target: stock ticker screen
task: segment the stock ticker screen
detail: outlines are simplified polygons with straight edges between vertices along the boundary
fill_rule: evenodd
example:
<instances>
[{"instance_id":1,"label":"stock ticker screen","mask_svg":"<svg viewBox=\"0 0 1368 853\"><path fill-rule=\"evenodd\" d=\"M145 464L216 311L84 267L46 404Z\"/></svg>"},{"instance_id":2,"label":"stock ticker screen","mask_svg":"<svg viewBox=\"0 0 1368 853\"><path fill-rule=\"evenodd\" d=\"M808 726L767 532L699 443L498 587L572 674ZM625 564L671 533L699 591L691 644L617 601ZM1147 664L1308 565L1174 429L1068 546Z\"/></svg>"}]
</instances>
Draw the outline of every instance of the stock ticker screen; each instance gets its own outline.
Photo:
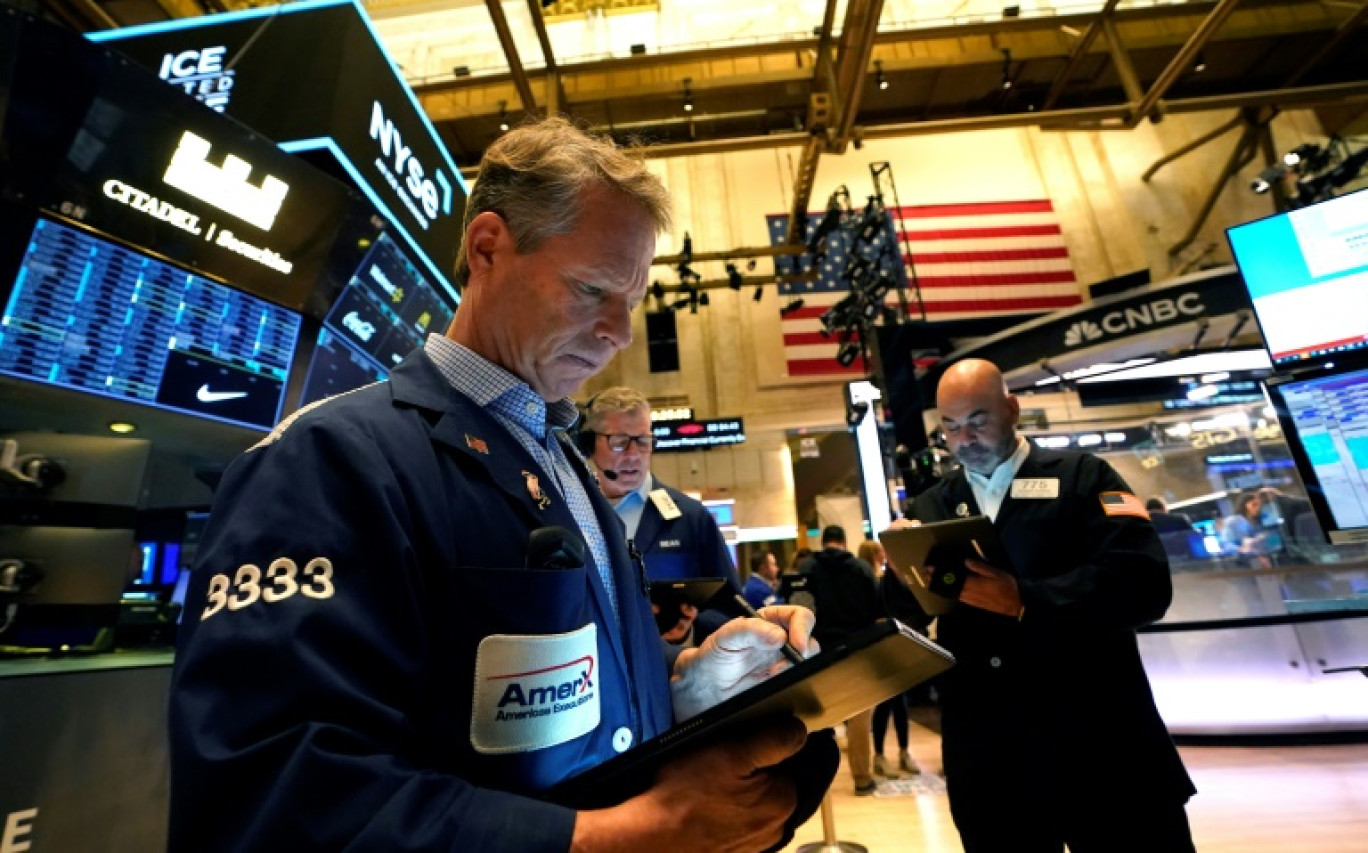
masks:
<instances>
[{"instance_id":1,"label":"stock ticker screen","mask_svg":"<svg viewBox=\"0 0 1368 853\"><path fill-rule=\"evenodd\" d=\"M300 401L300 406L389 377L389 372L424 340L429 331L444 332L455 313L430 282L411 261L388 234L381 233L323 321Z\"/></svg>"},{"instance_id":2,"label":"stock ticker screen","mask_svg":"<svg viewBox=\"0 0 1368 853\"><path fill-rule=\"evenodd\" d=\"M280 417L284 391L301 326L300 314L119 246L83 231L40 217L28 243L0 323L0 373L16 377L260 429L269 429Z\"/></svg>"}]
</instances>

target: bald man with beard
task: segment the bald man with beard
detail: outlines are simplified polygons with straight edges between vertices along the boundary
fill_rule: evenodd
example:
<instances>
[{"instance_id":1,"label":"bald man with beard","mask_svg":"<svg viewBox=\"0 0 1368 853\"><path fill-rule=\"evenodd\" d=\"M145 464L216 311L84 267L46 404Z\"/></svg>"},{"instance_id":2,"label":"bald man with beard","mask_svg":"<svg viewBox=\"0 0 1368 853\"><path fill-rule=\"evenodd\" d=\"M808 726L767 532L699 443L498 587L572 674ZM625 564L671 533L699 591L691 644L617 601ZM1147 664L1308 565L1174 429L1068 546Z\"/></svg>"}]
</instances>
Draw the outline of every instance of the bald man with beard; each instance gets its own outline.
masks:
<instances>
[{"instance_id":1,"label":"bald man with beard","mask_svg":"<svg viewBox=\"0 0 1368 853\"><path fill-rule=\"evenodd\" d=\"M956 606L938 619L938 640L954 654L958 664L939 681L943 711L943 757L952 814L967 853L1062 853L1066 843L1071 853L1182 853L1194 850L1184 806L1195 790L1157 710L1138 650L1135 629L1163 617L1173 593L1164 551L1142 503L1109 464L1092 454L1050 451L1033 446L1017 433L1020 406L995 364L974 359L956 362L942 375L937 392L939 419L950 449L964 467L915 499L910 516L924 523L986 514L992 521L1000 541L979 560L964 561L971 573Z\"/></svg>"}]
</instances>

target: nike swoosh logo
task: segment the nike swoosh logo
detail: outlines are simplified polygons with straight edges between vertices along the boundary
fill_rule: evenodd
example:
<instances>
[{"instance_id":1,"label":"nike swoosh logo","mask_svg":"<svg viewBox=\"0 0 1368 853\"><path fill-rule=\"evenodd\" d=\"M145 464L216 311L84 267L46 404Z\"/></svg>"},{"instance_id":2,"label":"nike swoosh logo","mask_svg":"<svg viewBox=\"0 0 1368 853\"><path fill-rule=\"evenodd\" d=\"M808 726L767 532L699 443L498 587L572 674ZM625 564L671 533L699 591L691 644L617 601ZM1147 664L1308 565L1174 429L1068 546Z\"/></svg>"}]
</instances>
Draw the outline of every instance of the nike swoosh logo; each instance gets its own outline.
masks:
<instances>
[{"instance_id":1,"label":"nike swoosh logo","mask_svg":"<svg viewBox=\"0 0 1368 853\"><path fill-rule=\"evenodd\" d=\"M207 383L199 388L196 393L196 398L199 402L206 403L213 403L242 398L248 396L247 392L235 391L211 391Z\"/></svg>"}]
</instances>

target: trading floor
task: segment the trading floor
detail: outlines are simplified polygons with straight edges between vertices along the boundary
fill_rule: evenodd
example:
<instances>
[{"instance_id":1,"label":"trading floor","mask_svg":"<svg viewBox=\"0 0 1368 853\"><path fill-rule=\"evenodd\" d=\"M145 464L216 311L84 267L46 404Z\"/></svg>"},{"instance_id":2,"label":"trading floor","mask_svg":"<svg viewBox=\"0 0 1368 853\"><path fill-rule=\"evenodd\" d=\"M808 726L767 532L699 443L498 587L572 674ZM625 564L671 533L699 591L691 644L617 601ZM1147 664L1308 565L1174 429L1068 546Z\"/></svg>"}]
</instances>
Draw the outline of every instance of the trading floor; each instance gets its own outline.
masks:
<instances>
[{"instance_id":1,"label":"trading floor","mask_svg":"<svg viewBox=\"0 0 1368 853\"><path fill-rule=\"evenodd\" d=\"M1368 849L1368 743L1301 746L1182 746L1182 758L1200 793L1189 803L1189 815L1197 850L1201 853L1365 853ZM909 750L928 775L891 781L879 779L879 790L874 797L855 797L845 758L831 791L836 840L863 845L871 853L962 853L950 814L942 780L932 774L939 769L939 737L928 724L912 722ZM820 813L803 826L785 853L823 842L823 825ZM885 751L892 756L896 747L890 742Z\"/></svg>"}]
</instances>

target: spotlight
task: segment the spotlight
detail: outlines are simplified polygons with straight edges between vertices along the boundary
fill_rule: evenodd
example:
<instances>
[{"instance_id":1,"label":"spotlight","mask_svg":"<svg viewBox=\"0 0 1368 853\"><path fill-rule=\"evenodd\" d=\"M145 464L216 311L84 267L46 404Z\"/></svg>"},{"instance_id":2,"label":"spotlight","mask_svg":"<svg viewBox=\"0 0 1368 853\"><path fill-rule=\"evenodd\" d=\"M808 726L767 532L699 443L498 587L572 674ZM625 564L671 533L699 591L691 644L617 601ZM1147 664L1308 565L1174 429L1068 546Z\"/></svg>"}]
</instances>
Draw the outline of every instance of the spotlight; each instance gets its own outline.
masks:
<instances>
[{"instance_id":1,"label":"spotlight","mask_svg":"<svg viewBox=\"0 0 1368 853\"><path fill-rule=\"evenodd\" d=\"M694 108L693 98L691 88L691 78L686 77L683 81L684 91L684 97L683 110L687 113L691 113Z\"/></svg>"},{"instance_id":2,"label":"spotlight","mask_svg":"<svg viewBox=\"0 0 1368 853\"><path fill-rule=\"evenodd\" d=\"M663 285L659 280L655 280L652 284L651 289L653 296L658 299L664 299L665 291Z\"/></svg>"},{"instance_id":3,"label":"spotlight","mask_svg":"<svg viewBox=\"0 0 1368 853\"><path fill-rule=\"evenodd\" d=\"M690 295L689 303L690 314L697 315L700 302L699 294L695 292Z\"/></svg>"},{"instance_id":4,"label":"spotlight","mask_svg":"<svg viewBox=\"0 0 1368 853\"><path fill-rule=\"evenodd\" d=\"M728 262L724 265L728 276L728 284L731 289L738 291L742 288L743 278L741 273L733 263Z\"/></svg>"},{"instance_id":5,"label":"spotlight","mask_svg":"<svg viewBox=\"0 0 1368 853\"><path fill-rule=\"evenodd\" d=\"M1203 73L1207 68L1207 62L1203 52L1198 51L1193 68L1193 73Z\"/></svg>"},{"instance_id":6,"label":"spotlight","mask_svg":"<svg viewBox=\"0 0 1368 853\"><path fill-rule=\"evenodd\" d=\"M753 298L754 302L759 302L763 300L764 294L764 290L763 285L758 285L754 293Z\"/></svg>"},{"instance_id":7,"label":"spotlight","mask_svg":"<svg viewBox=\"0 0 1368 853\"><path fill-rule=\"evenodd\" d=\"M887 90L890 85L884 74L881 60L875 60L874 65L876 72L876 79L877 85L880 90Z\"/></svg>"},{"instance_id":8,"label":"spotlight","mask_svg":"<svg viewBox=\"0 0 1368 853\"><path fill-rule=\"evenodd\" d=\"M681 265L686 265L691 263L692 259L692 241L689 232L686 232L683 238L682 246L680 254L681 258Z\"/></svg>"},{"instance_id":9,"label":"spotlight","mask_svg":"<svg viewBox=\"0 0 1368 853\"><path fill-rule=\"evenodd\" d=\"M780 316L785 316L801 309L804 305L804 301L800 298L791 301L780 309Z\"/></svg>"},{"instance_id":10,"label":"spotlight","mask_svg":"<svg viewBox=\"0 0 1368 853\"><path fill-rule=\"evenodd\" d=\"M1003 63L1001 75L1001 89L1005 91L1011 89L1013 84L1010 76L1012 56L1010 48L1000 48L1003 55Z\"/></svg>"},{"instance_id":11,"label":"spotlight","mask_svg":"<svg viewBox=\"0 0 1368 853\"><path fill-rule=\"evenodd\" d=\"M707 292L702 292L699 297L698 301L701 306L705 307L709 306L710 302L709 296Z\"/></svg>"},{"instance_id":12,"label":"spotlight","mask_svg":"<svg viewBox=\"0 0 1368 853\"><path fill-rule=\"evenodd\" d=\"M747 265L746 267L748 271L753 271L756 267L757 263L755 259L753 257L747 261Z\"/></svg>"},{"instance_id":13,"label":"spotlight","mask_svg":"<svg viewBox=\"0 0 1368 853\"><path fill-rule=\"evenodd\" d=\"M501 100L500 103L499 120L500 120L499 127L500 132L507 132L510 128L507 120L506 109L506 101Z\"/></svg>"},{"instance_id":14,"label":"spotlight","mask_svg":"<svg viewBox=\"0 0 1368 853\"><path fill-rule=\"evenodd\" d=\"M859 401L851 404L847 410L846 419L848 428L855 429L861 422L868 413L870 405L867 401ZM854 360L853 355L848 361L842 361L842 366L849 366ZM858 345L855 348L855 354L858 355ZM842 347L842 354L847 348ZM838 354L838 361L842 359Z\"/></svg>"}]
</instances>

